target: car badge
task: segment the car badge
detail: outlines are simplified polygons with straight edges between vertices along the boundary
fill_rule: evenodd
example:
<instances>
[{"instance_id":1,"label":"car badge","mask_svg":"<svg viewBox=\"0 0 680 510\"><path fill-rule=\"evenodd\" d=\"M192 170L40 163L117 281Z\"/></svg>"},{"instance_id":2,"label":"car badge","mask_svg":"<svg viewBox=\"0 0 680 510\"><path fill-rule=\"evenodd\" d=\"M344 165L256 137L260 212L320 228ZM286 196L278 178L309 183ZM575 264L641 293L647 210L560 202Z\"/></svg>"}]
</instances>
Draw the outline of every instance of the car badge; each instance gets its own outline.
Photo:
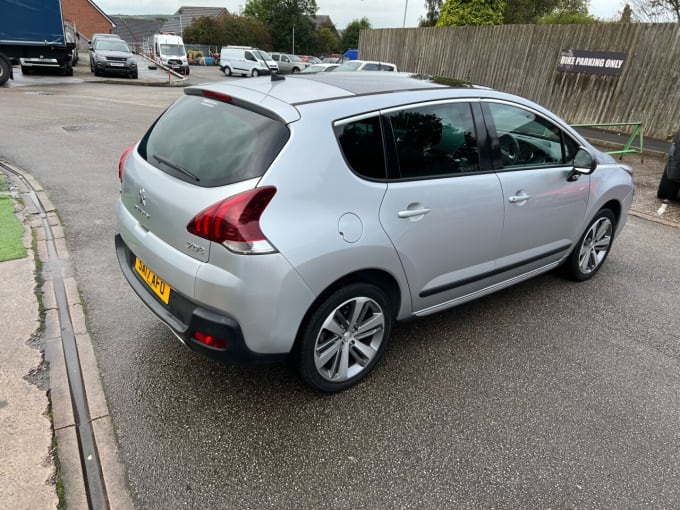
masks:
<instances>
[{"instance_id":1,"label":"car badge","mask_svg":"<svg viewBox=\"0 0 680 510\"><path fill-rule=\"evenodd\" d=\"M139 200L142 205L142 206L146 206L146 202L147 196L146 191L143 187L139 189Z\"/></svg>"}]
</instances>

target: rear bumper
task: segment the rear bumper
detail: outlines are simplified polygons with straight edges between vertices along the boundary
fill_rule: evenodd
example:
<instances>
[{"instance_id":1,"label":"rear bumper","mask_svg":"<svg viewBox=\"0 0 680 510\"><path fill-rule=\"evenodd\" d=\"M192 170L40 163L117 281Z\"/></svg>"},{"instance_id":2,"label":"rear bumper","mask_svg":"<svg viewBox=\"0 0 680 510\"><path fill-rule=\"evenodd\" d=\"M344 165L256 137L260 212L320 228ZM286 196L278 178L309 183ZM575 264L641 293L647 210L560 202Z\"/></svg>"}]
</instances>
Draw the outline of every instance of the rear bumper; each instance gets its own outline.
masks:
<instances>
[{"instance_id":1,"label":"rear bumper","mask_svg":"<svg viewBox=\"0 0 680 510\"><path fill-rule=\"evenodd\" d=\"M144 303L161 321L165 323L178 338L191 349L218 361L231 364L250 365L280 361L286 358L287 353L257 353L247 347L241 327L235 319L225 314L214 311L198 304L180 293L173 291L167 306L152 293L133 268L135 257L118 233L115 237L116 254L123 274L134 291ZM227 349L217 349L206 346L193 338L196 331L218 338L226 339Z\"/></svg>"}]
</instances>

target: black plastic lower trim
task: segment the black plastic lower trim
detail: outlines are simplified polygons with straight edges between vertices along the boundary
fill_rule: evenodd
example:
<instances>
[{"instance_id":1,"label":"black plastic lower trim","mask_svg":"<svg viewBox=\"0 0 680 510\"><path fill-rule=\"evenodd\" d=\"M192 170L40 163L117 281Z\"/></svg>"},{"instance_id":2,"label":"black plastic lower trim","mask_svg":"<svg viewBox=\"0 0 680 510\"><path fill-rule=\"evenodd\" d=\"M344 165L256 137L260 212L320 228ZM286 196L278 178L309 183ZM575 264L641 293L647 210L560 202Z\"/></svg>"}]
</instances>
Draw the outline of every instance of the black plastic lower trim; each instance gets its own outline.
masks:
<instances>
[{"instance_id":1,"label":"black plastic lower trim","mask_svg":"<svg viewBox=\"0 0 680 510\"><path fill-rule=\"evenodd\" d=\"M129 249L120 235L116 233L115 240L116 253L123 274L134 291L152 312L163 322L190 348L220 362L229 364L252 365L281 361L287 357L287 353L258 353L250 350L245 343L241 327L235 319L217 311L209 309L195 303L187 297L173 290L168 305L160 301L149 289L134 269L135 256ZM226 339L227 349L216 349L203 344L192 338L196 331L218 338Z\"/></svg>"},{"instance_id":2,"label":"black plastic lower trim","mask_svg":"<svg viewBox=\"0 0 680 510\"><path fill-rule=\"evenodd\" d=\"M517 268L558 254L567 250L571 245L567 244L545 253L511 264L486 272L476 276L467 278L436 287L420 292L419 296L423 298L427 297L479 281Z\"/></svg>"}]
</instances>

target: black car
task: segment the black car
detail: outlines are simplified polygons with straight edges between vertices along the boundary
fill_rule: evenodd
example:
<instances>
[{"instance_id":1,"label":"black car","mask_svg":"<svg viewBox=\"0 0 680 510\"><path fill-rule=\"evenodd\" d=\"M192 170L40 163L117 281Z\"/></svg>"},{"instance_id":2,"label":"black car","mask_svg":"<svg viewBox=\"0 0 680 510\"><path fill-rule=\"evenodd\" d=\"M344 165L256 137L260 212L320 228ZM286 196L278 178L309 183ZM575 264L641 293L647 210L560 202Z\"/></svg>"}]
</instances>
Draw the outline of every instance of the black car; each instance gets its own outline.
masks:
<instances>
[{"instance_id":1,"label":"black car","mask_svg":"<svg viewBox=\"0 0 680 510\"><path fill-rule=\"evenodd\" d=\"M657 197L661 199L680 200L680 131L678 131L673 138L669 151L668 159L665 166L661 179L657 193Z\"/></svg>"}]
</instances>

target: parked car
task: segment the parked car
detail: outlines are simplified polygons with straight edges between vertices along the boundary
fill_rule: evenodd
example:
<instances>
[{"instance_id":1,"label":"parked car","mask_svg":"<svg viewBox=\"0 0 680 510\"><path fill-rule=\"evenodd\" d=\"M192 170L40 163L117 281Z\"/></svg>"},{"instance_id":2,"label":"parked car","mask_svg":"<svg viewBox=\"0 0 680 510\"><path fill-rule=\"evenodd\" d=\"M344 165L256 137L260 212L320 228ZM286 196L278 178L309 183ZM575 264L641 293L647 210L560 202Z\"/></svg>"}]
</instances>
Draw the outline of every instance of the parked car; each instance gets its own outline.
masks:
<instances>
[{"instance_id":1,"label":"parked car","mask_svg":"<svg viewBox=\"0 0 680 510\"><path fill-rule=\"evenodd\" d=\"M280 77L273 86L263 77L244 83L212 83L186 88L183 95L153 123L140 142L126 149L119 163L121 193L117 208L116 252L123 274L143 302L186 346L222 362L251 363L291 358L305 382L323 392L341 391L357 383L375 367L389 340L393 322L426 316L480 297L559 267L573 280L590 280L601 268L626 221L633 194L632 170L592 146L565 122L542 107L520 97L474 86L451 87L420 75L400 73L329 73Z\"/></svg>"},{"instance_id":2,"label":"parked car","mask_svg":"<svg viewBox=\"0 0 680 510\"><path fill-rule=\"evenodd\" d=\"M120 36L116 34L102 33L94 33L88 43L88 47L90 51L89 53L90 67L91 72L94 72L94 56L92 51L96 42L101 39L107 38L111 39L122 40Z\"/></svg>"},{"instance_id":3,"label":"parked car","mask_svg":"<svg viewBox=\"0 0 680 510\"><path fill-rule=\"evenodd\" d=\"M96 76L111 74L125 74L134 79L138 79L138 69L135 55L131 52L126 42L120 39L108 38L99 38L90 49L91 68Z\"/></svg>"},{"instance_id":4,"label":"parked car","mask_svg":"<svg viewBox=\"0 0 680 510\"><path fill-rule=\"evenodd\" d=\"M340 64L330 64L321 63L317 64L313 64L309 66L302 71L301 72L305 74L323 72L327 72L332 71L337 68Z\"/></svg>"},{"instance_id":5,"label":"parked car","mask_svg":"<svg viewBox=\"0 0 680 510\"><path fill-rule=\"evenodd\" d=\"M320 59L314 56L304 55L298 55L298 56L302 61L307 63L310 65L322 63Z\"/></svg>"},{"instance_id":6,"label":"parked car","mask_svg":"<svg viewBox=\"0 0 680 510\"><path fill-rule=\"evenodd\" d=\"M661 199L680 200L680 131L678 131L673 138L669 151L668 158L664 170L662 174L657 193L657 197Z\"/></svg>"},{"instance_id":7,"label":"parked car","mask_svg":"<svg viewBox=\"0 0 680 510\"><path fill-rule=\"evenodd\" d=\"M225 46L221 48L220 57L220 70L227 76L234 74L256 77L260 75L267 75L278 71L278 64L272 61L270 55L263 51L255 48L242 46Z\"/></svg>"},{"instance_id":8,"label":"parked car","mask_svg":"<svg viewBox=\"0 0 680 510\"><path fill-rule=\"evenodd\" d=\"M296 55L280 53L271 53L272 58L279 65L279 71L281 74L298 73L305 69L309 65Z\"/></svg>"},{"instance_id":9,"label":"parked car","mask_svg":"<svg viewBox=\"0 0 680 510\"><path fill-rule=\"evenodd\" d=\"M375 61L355 60L343 62L338 68L334 69L337 71L391 71L395 72L398 70L396 65L389 63Z\"/></svg>"}]
</instances>

